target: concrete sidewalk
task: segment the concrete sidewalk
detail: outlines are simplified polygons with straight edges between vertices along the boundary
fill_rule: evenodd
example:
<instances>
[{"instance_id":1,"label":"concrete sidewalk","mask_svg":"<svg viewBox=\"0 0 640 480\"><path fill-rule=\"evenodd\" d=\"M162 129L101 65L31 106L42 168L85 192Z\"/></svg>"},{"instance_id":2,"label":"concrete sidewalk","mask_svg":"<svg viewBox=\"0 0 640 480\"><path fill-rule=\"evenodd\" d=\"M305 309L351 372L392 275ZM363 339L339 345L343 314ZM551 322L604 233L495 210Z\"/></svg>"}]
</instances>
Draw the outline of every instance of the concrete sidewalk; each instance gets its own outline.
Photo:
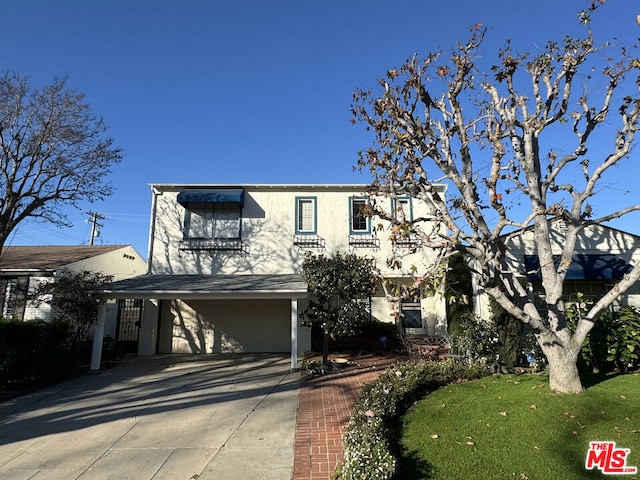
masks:
<instances>
[{"instance_id":1,"label":"concrete sidewalk","mask_svg":"<svg viewBox=\"0 0 640 480\"><path fill-rule=\"evenodd\" d=\"M48 389L0 404L0 477L15 480L30 479L67 480L71 479L200 480L289 480L292 476L295 430L300 374L290 372L289 356L266 355L170 355L132 358L119 367L93 375L83 376Z\"/></svg>"}]
</instances>

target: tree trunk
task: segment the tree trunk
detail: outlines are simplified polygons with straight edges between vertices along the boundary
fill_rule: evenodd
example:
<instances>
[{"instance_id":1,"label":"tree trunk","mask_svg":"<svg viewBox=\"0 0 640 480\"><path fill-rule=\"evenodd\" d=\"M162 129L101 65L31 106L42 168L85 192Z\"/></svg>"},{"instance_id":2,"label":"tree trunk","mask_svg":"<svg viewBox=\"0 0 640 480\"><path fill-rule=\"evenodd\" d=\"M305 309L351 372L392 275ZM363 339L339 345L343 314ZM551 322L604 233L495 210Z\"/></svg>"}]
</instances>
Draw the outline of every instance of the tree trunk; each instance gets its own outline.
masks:
<instances>
[{"instance_id":1,"label":"tree trunk","mask_svg":"<svg viewBox=\"0 0 640 480\"><path fill-rule=\"evenodd\" d=\"M550 345L543 345L542 347L548 361L549 367L549 380L550 388L555 392L563 394L575 394L582 393L584 389L581 382L577 366L577 354L570 351L569 348L556 342Z\"/></svg>"},{"instance_id":2,"label":"tree trunk","mask_svg":"<svg viewBox=\"0 0 640 480\"><path fill-rule=\"evenodd\" d=\"M329 340L329 336L325 331L323 334L323 351L322 362L323 366L327 365L328 363L328 354Z\"/></svg>"}]
</instances>

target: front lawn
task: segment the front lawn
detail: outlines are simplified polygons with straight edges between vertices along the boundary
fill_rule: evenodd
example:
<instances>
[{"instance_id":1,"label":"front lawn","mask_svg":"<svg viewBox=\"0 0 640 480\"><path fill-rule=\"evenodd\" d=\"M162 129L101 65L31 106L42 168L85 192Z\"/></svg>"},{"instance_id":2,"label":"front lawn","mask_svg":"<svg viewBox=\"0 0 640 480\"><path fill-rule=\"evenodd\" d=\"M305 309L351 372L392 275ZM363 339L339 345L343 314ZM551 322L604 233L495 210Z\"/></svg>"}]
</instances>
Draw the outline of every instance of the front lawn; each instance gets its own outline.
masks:
<instances>
[{"instance_id":1,"label":"front lawn","mask_svg":"<svg viewBox=\"0 0 640 480\"><path fill-rule=\"evenodd\" d=\"M636 373L585 378L585 384L590 385L583 394L570 396L555 395L548 389L548 377L534 374L493 376L470 382L450 385L434 391L411 408L404 417L401 444L404 451L399 463L402 479L467 480L473 478L485 480L499 479L564 480L607 477L598 470L585 470L585 462L590 441L615 441L617 448L629 448L626 465L640 467L640 376ZM640 475L622 475L612 477L638 479Z\"/></svg>"}]
</instances>

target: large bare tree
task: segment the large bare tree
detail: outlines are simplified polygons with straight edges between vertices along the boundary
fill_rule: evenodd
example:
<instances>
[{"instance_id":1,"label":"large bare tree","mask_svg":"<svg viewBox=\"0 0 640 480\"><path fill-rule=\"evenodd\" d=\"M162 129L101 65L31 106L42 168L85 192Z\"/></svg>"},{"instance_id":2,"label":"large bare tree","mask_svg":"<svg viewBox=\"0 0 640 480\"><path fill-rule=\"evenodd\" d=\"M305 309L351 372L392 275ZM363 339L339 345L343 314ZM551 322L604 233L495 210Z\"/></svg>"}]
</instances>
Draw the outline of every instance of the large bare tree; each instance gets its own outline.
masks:
<instances>
[{"instance_id":1,"label":"large bare tree","mask_svg":"<svg viewBox=\"0 0 640 480\"><path fill-rule=\"evenodd\" d=\"M106 128L102 118L92 113L82 94L67 86L67 78L57 78L49 85L39 88L32 87L27 78L7 71L0 78L0 248L4 245L8 237L18 224L28 218L35 218L62 226L69 223L64 211L67 206L79 206L79 202L100 200L112 194L112 188L105 180L113 165L121 160L121 149L113 147L113 139L105 136Z\"/></svg>"},{"instance_id":2,"label":"large bare tree","mask_svg":"<svg viewBox=\"0 0 640 480\"><path fill-rule=\"evenodd\" d=\"M378 203L377 214L396 222L395 235L416 232L423 237L423 244L438 249L442 261L455 252L463 252L473 260L479 285L509 313L532 328L549 363L551 388L560 392L581 392L582 387L577 368L578 354L599 313L640 278L637 266L591 307L572 333L568 327L562 288L580 233L588 226L605 222L639 209L639 204L594 216L596 198L603 175L630 154L638 126L640 104L638 71L640 63L630 45L595 45L591 17L605 0L594 0L578 15L585 29L581 38L565 38L558 42L551 41L534 54L516 53L508 41L499 52L494 65L487 65L482 48L486 30L481 24L471 28L468 42L458 43L449 54L434 53L421 60L415 55L400 68L389 70L374 90L356 90L352 107L356 121L363 122L375 138L372 147L359 152L359 167L372 172L371 194L393 197L405 194L430 204L436 221L399 219L395 212L385 212ZM522 282L522 275L508 263L505 246L526 229L533 232L541 271L545 308L538 308ZM559 263L552 252L552 222L559 219L567 223ZM437 194L434 185L441 182L450 186L446 200ZM436 263L426 277L442 273L442 263ZM627 19L630 27L636 19ZM596 158L588 156L591 148Z\"/></svg>"}]
</instances>

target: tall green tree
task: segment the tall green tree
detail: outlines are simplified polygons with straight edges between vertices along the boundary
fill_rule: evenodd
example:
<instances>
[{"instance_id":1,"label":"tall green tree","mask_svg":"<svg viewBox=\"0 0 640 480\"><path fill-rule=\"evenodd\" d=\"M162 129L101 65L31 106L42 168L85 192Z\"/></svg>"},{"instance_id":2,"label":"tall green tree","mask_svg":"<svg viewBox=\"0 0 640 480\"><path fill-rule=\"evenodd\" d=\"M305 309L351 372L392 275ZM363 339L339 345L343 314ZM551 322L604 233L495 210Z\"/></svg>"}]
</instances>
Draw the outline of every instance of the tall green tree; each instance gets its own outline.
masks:
<instances>
[{"instance_id":1,"label":"tall green tree","mask_svg":"<svg viewBox=\"0 0 640 480\"><path fill-rule=\"evenodd\" d=\"M121 150L113 146L114 140L107 136L103 119L92 112L81 93L67 86L67 78L57 78L49 85L37 89L30 85L28 79L17 74L7 72L0 76L0 249L19 223L29 218L50 222L60 226L69 225L63 207L72 206L78 207L80 202L101 200L112 194L112 188L105 180L114 165L122 159Z\"/></svg>"},{"instance_id":2,"label":"tall green tree","mask_svg":"<svg viewBox=\"0 0 640 480\"><path fill-rule=\"evenodd\" d=\"M602 311L640 278L638 266L596 301L578 322L574 332L568 328L562 287L583 229L640 210L640 205L613 205L610 211L592 207L599 194L608 195L602 181L604 175L617 167L631 153L640 119L639 61L634 45L620 45L614 40L597 44L591 27L597 10L605 7L605 0L591 0L578 16L585 34L532 47L532 53L516 52L508 41L492 59L483 44L487 30L479 24L472 27L467 41L461 41L450 50L434 52L421 59L416 55L378 80L378 89L356 89L353 105L354 122L362 122L374 137L373 146L360 152L358 165L372 174L371 195L388 197L409 196L429 204L434 215L427 223L421 219L408 222L412 230L422 236L423 244L443 252L438 258L445 263L448 256L461 252L473 260L477 284L513 317L530 326L548 360L551 389L561 392L581 392L582 388L576 363L583 342ZM507 247L527 230L533 232L544 293L544 306L537 306L521 281L523 273L508 262ZM553 222L563 221L560 259L555 258ZM620 28L638 28L635 18L620 18ZM375 213L393 221L393 216L378 202ZM433 186L443 183L448 187L446 200ZM425 277L442 274L437 261L432 272L425 272Z\"/></svg>"},{"instance_id":3,"label":"tall green tree","mask_svg":"<svg viewBox=\"0 0 640 480\"><path fill-rule=\"evenodd\" d=\"M309 300L308 305L301 315L303 326L319 326L323 332L323 363L327 364L329 338L335 338L339 336L349 336L356 333L358 325L369 319L369 299L375 287L375 280L370 260L353 254L343 254L338 252L331 256L309 254L305 256L302 267L302 273L308 283L309 293Z\"/></svg>"}]
</instances>

